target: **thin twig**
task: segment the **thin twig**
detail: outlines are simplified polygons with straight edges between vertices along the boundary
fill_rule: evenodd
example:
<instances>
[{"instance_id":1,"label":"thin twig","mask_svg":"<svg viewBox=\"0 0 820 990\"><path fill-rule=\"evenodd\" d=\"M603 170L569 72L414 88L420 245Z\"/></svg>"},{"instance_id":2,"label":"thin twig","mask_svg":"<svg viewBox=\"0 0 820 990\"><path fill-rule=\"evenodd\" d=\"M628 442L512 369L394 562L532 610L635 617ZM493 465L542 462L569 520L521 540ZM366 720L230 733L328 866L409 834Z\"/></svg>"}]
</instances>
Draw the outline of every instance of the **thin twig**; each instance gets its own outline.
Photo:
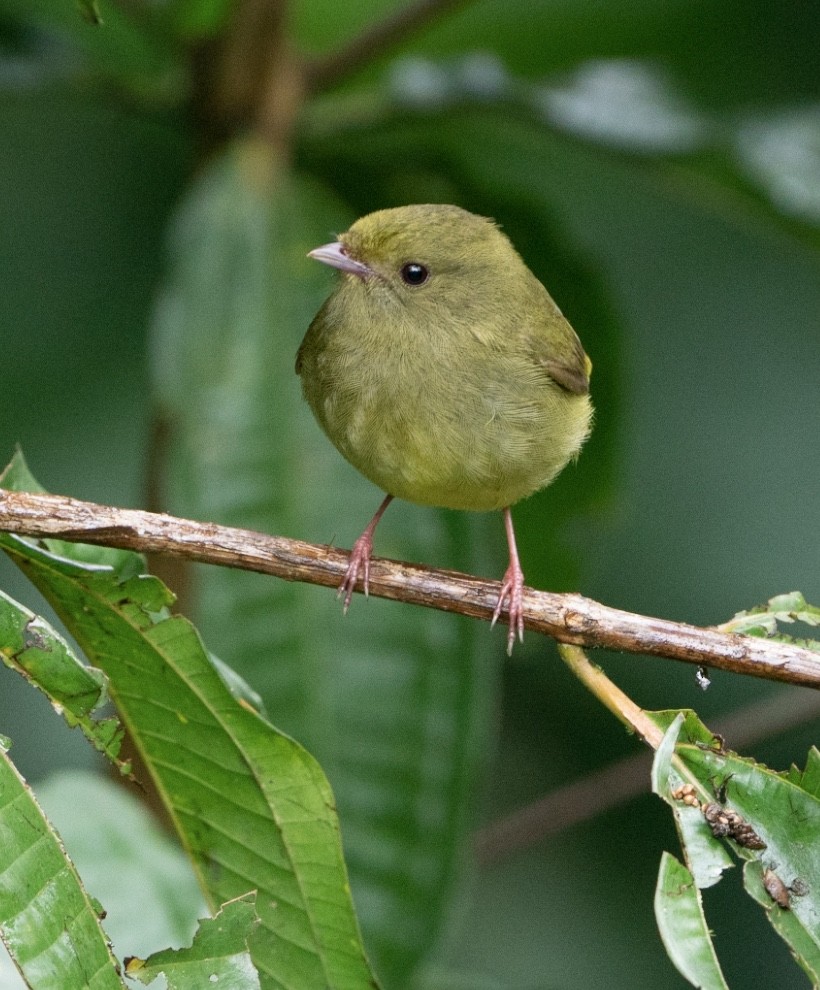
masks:
<instances>
[{"instance_id":1,"label":"thin twig","mask_svg":"<svg viewBox=\"0 0 820 990\"><path fill-rule=\"evenodd\" d=\"M318 57L307 66L308 86L313 92L324 90L376 59L407 38L446 14L465 4L468 0L417 0L390 13L382 20L369 25L358 35L339 49L326 55Z\"/></svg>"},{"instance_id":2,"label":"thin twig","mask_svg":"<svg viewBox=\"0 0 820 990\"><path fill-rule=\"evenodd\" d=\"M347 569L347 555L341 550L315 544L142 511L108 507L61 496L0 491L0 530L37 537L53 537L159 554L269 574L288 580L338 587ZM779 641L727 633L613 609L576 594L555 594L526 588L524 596L525 627L565 643L652 655L814 688L820 687L820 654ZM457 573L377 558L372 561L369 590L372 595L457 613L490 621L499 592L499 583Z\"/></svg>"}]
</instances>

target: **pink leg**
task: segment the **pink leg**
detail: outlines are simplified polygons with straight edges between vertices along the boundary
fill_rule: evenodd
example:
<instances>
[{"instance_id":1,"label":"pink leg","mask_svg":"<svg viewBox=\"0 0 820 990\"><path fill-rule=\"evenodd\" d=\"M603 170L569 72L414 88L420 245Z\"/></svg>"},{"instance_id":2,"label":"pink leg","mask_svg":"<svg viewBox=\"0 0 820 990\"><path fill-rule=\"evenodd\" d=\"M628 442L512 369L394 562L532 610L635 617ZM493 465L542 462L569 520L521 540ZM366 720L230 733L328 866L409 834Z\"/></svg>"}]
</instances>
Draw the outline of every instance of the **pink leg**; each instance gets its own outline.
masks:
<instances>
[{"instance_id":1,"label":"pink leg","mask_svg":"<svg viewBox=\"0 0 820 990\"><path fill-rule=\"evenodd\" d=\"M509 598L509 629L507 641L507 654L511 655L516 636L523 643L524 620L523 609L523 588L524 576L521 568L516 544L511 510L508 506L503 511L509 550L509 564L504 576L502 586L493 616L491 625L494 626L500 616L505 601Z\"/></svg>"},{"instance_id":2,"label":"pink leg","mask_svg":"<svg viewBox=\"0 0 820 990\"><path fill-rule=\"evenodd\" d=\"M382 516L393 498L393 495L387 495L371 520L352 548L346 573L338 592L337 598L344 596L343 612L347 613L357 581L360 569L363 569L363 590L366 597L369 592L369 570L372 547L373 534Z\"/></svg>"}]
</instances>

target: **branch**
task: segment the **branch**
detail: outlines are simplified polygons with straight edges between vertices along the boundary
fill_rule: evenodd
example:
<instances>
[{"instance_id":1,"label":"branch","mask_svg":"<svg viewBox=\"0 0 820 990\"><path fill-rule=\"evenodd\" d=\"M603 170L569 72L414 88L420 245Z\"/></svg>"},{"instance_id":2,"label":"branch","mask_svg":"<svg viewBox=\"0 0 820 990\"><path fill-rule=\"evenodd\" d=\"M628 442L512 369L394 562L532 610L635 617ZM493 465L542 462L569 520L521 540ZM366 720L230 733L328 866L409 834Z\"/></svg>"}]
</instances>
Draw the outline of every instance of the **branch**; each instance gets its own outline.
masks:
<instances>
[{"instance_id":1,"label":"branch","mask_svg":"<svg viewBox=\"0 0 820 990\"><path fill-rule=\"evenodd\" d=\"M51 537L153 553L269 574L286 580L338 587L347 567L347 553L335 548L160 514L103 506L66 497L0 490L0 530L35 537ZM555 594L527 588L524 595L525 627L565 643L664 657L713 668L816 688L820 687L820 655L788 643L735 634L635 614L608 607L577 594ZM375 596L443 610L490 621L499 591L499 583L448 571L377 558L371 564L370 593Z\"/></svg>"},{"instance_id":2,"label":"branch","mask_svg":"<svg viewBox=\"0 0 820 990\"><path fill-rule=\"evenodd\" d=\"M467 0L417 0L389 14L382 20L370 25L340 49L317 58L307 66L309 87L313 92L325 89L383 55L390 49L435 20L464 4Z\"/></svg>"}]
</instances>

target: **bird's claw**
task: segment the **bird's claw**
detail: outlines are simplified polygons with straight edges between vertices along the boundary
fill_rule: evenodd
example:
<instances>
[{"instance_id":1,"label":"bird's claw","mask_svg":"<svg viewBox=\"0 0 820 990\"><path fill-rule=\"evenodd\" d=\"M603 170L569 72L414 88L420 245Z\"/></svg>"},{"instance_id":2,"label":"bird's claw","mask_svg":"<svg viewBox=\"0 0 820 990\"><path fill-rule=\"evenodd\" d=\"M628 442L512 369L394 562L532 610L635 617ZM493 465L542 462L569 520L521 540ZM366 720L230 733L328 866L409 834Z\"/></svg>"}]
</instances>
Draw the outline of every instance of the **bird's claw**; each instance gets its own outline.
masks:
<instances>
[{"instance_id":1,"label":"bird's claw","mask_svg":"<svg viewBox=\"0 0 820 990\"><path fill-rule=\"evenodd\" d=\"M523 598L524 576L520 568L511 563L505 573L498 599L491 622L493 628L501 615L505 602L509 600L508 614L509 622L507 641L507 655L511 656L516 637L523 643L524 623Z\"/></svg>"},{"instance_id":2,"label":"bird's claw","mask_svg":"<svg viewBox=\"0 0 820 990\"><path fill-rule=\"evenodd\" d=\"M369 534L362 534L355 543L351 551L347 570L337 593L337 599L343 599L343 614L347 614L357 582L360 570L362 571L362 589L365 596L369 595L370 560L372 552L372 540Z\"/></svg>"}]
</instances>

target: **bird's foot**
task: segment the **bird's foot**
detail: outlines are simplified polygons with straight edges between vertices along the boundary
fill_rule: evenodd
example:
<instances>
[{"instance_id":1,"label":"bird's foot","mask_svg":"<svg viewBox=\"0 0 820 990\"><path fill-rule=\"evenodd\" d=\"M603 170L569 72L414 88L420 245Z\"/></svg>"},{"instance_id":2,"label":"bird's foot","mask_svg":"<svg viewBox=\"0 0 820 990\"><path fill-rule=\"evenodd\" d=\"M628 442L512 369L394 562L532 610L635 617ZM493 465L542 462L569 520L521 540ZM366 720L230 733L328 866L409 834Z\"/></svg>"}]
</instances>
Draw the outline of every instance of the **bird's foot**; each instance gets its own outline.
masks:
<instances>
[{"instance_id":1,"label":"bird's foot","mask_svg":"<svg viewBox=\"0 0 820 990\"><path fill-rule=\"evenodd\" d=\"M370 563L373 545L373 535L377 525L386 509L394 497L388 493L365 529L355 543L350 553L347 571L338 591L337 598L344 596L343 613L347 613L357 581L361 569L363 572L362 589L366 597L369 593L369 585Z\"/></svg>"},{"instance_id":2,"label":"bird's foot","mask_svg":"<svg viewBox=\"0 0 820 990\"><path fill-rule=\"evenodd\" d=\"M503 579L502 585L491 623L491 627L495 625L500 617L505 602L509 602L508 612L509 622L509 627L507 639L507 654L511 656L516 637L523 643L524 622L523 599L524 575L518 562L511 560Z\"/></svg>"},{"instance_id":3,"label":"bird's foot","mask_svg":"<svg viewBox=\"0 0 820 990\"><path fill-rule=\"evenodd\" d=\"M347 614L360 572L362 570L362 589L366 597L369 593L369 582L370 562L372 551L372 534L367 529L356 541L350 553L348 567L343 580L338 590L337 598L343 598L343 613Z\"/></svg>"}]
</instances>

